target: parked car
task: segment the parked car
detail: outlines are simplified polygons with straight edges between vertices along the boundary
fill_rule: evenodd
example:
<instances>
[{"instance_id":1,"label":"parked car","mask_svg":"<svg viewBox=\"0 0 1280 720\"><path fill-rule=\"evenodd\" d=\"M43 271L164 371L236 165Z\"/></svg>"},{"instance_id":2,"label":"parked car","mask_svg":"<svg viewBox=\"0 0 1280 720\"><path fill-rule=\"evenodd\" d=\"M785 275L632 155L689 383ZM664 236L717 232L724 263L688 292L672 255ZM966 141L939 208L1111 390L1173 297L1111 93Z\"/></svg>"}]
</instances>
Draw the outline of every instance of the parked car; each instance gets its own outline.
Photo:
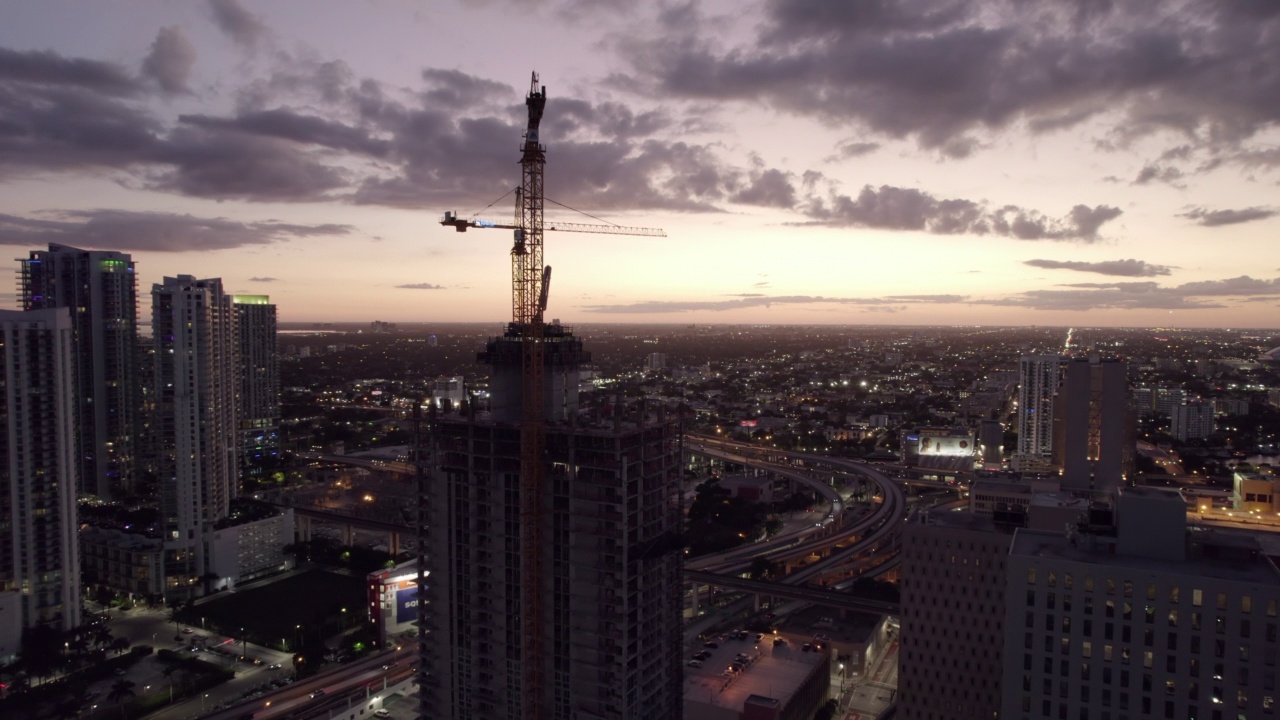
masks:
<instances>
[{"instance_id":1,"label":"parked car","mask_svg":"<svg viewBox=\"0 0 1280 720\"><path fill-rule=\"evenodd\" d=\"M702 660L695 658L688 662L688 666L695 668L702 668L703 664Z\"/></svg>"},{"instance_id":2,"label":"parked car","mask_svg":"<svg viewBox=\"0 0 1280 720\"><path fill-rule=\"evenodd\" d=\"M717 649L720 645L716 642L712 641L709 641L704 643L705 648L713 649Z\"/></svg>"},{"instance_id":3,"label":"parked car","mask_svg":"<svg viewBox=\"0 0 1280 720\"><path fill-rule=\"evenodd\" d=\"M384 708L380 708L374 711L374 716L380 718L387 718L390 716L390 712Z\"/></svg>"}]
</instances>

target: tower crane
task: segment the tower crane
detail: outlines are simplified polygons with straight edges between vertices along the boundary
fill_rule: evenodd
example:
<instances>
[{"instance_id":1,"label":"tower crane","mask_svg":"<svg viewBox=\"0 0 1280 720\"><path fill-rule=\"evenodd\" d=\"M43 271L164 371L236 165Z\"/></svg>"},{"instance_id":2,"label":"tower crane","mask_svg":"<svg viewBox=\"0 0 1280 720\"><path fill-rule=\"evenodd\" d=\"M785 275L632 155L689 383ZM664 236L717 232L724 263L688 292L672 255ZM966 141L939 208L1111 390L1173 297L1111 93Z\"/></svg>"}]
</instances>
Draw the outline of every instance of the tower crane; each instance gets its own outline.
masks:
<instances>
[{"instance_id":1,"label":"tower crane","mask_svg":"<svg viewBox=\"0 0 1280 720\"><path fill-rule=\"evenodd\" d=\"M539 127L546 103L546 89L534 71L526 101L528 121L521 150L522 183L516 190L514 223L502 224L474 219L461 219L453 212L446 212L440 223L463 233L469 228L512 229L514 236L512 251L512 321L509 332L521 337L521 448L519 492L520 538L520 580L521 696L523 720L548 719L546 670L549 659L545 653L546 616L542 599L550 591L543 558L549 503L543 454L546 413L544 402L545 322L551 267L543 265L543 231L550 230L665 237L665 232L656 229L570 223L545 224L543 182L545 147L540 144Z\"/></svg>"}]
</instances>

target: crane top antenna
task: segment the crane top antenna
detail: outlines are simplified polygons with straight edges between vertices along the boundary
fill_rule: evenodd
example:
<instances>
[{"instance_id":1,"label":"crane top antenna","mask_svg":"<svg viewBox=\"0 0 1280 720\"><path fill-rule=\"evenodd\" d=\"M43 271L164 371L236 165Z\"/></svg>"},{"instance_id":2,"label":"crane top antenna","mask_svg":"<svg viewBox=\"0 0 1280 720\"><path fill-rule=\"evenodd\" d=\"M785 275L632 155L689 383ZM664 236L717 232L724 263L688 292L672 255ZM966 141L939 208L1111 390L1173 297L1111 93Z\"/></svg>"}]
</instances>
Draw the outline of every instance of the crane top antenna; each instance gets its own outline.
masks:
<instances>
[{"instance_id":1,"label":"crane top antenna","mask_svg":"<svg viewBox=\"0 0 1280 720\"><path fill-rule=\"evenodd\" d=\"M546 86L539 87L539 77L536 71L532 73L530 90L526 99L526 104L528 108L528 118L527 137L533 144L537 142L537 131L544 111L546 99Z\"/></svg>"}]
</instances>

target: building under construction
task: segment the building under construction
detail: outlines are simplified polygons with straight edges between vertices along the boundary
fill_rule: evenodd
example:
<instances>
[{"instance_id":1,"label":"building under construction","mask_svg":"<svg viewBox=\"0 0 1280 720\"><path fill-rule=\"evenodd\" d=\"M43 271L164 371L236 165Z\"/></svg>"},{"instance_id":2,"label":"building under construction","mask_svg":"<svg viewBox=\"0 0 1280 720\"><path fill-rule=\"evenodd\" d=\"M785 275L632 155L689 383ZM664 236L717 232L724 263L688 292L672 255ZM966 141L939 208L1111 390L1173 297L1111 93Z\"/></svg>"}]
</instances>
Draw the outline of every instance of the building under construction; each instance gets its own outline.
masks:
<instances>
[{"instance_id":1,"label":"building under construction","mask_svg":"<svg viewBox=\"0 0 1280 720\"><path fill-rule=\"evenodd\" d=\"M441 222L463 232L470 226L513 229L512 266L513 319L503 336L490 341L478 359L491 367L490 406L480 412L469 402L463 413L434 417L429 426L431 469L420 477L420 698L422 718L534 720L668 720L681 716L682 674L680 448L680 424L661 409L615 404L579 406L578 370L590 357L567 327L543 321L551 268L542 266L542 169L545 158L537 133L547 95L535 76L527 101L529 122L522 151L523 180L516 192L516 221L509 225L463 220L450 213ZM659 231L603 226L612 234L654 234ZM544 229L593 231L595 227L561 225Z\"/></svg>"},{"instance_id":2,"label":"building under construction","mask_svg":"<svg viewBox=\"0 0 1280 720\"><path fill-rule=\"evenodd\" d=\"M424 586L421 699L424 718L522 718L522 694L543 692L547 718L669 719L680 716L682 687L681 642L681 514L677 500L680 456L678 424L673 419L635 409L603 423L548 423L545 440L549 492L542 501L549 523L546 543L539 549L546 572L541 594L545 600L543 636L546 687L527 689L521 686L519 501L520 429L516 424L455 416L438 419L433 430L437 465L428 481L425 565L430 571Z\"/></svg>"}]
</instances>

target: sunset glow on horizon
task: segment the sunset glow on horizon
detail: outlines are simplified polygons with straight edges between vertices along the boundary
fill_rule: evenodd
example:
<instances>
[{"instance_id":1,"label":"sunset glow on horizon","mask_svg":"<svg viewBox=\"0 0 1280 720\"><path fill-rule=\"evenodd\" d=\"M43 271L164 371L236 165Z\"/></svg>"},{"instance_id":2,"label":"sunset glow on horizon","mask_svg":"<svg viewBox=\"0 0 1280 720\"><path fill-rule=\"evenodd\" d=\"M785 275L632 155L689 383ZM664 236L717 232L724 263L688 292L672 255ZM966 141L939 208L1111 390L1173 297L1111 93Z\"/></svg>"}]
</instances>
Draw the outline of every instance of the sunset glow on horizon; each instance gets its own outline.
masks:
<instances>
[{"instance_id":1,"label":"sunset glow on horizon","mask_svg":"<svg viewBox=\"0 0 1280 720\"><path fill-rule=\"evenodd\" d=\"M445 211L510 223L530 71L538 71L549 95L542 127L550 220L663 228L666 238L547 232L546 259L555 269L547 316L573 323L700 323L1280 327L1280 4L1239 2L1018 3L1011 0L918 0L832 4L785 0L640 4L570 0L418 3L396 0L363 3L220 0L186 3L133 0L110 3L6 3L0 31L0 241L15 259L51 243L131 253L138 265L141 320L148 318L150 285L179 274L222 278L229 293L269 295L282 321L505 322L510 316L510 230L474 229L462 234L437 223Z\"/></svg>"}]
</instances>

